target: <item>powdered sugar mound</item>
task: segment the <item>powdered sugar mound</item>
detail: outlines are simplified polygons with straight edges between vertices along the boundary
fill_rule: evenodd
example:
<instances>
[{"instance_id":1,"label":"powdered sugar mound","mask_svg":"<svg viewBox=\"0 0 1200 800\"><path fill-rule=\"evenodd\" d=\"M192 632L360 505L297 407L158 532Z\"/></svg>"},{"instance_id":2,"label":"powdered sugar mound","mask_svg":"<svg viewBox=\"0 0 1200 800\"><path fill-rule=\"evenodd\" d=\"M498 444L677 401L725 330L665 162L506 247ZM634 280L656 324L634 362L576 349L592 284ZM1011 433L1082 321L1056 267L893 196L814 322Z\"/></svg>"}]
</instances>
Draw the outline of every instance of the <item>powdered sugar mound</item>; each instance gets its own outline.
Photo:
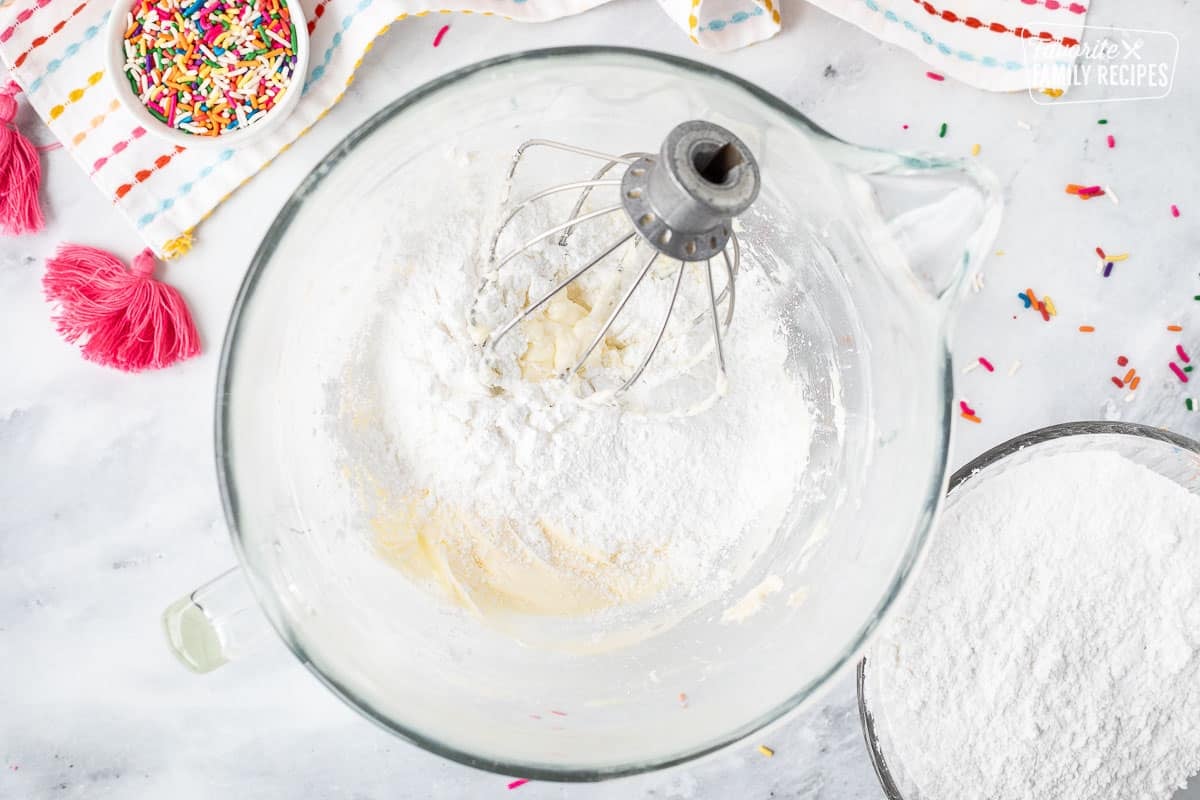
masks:
<instances>
[{"instance_id":1,"label":"powdered sugar mound","mask_svg":"<svg viewBox=\"0 0 1200 800\"><path fill-rule=\"evenodd\" d=\"M476 210L497 204L501 186L480 183L478 176L503 175L507 156L496 155L494 168L458 171L404 223L405 230L445 230L445 235L390 245L404 257L380 268L394 270L394 286L364 311L364 332L346 370L354 398L341 398L349 463L355 463L371 517L383 526L393 552L400 552L414 516L422 518L423 549L443 549L455 589L486 614L489 598L521 596L518 606L545 613L557 603L530 596L532 568L541 584L587 596L586 603L562 598L563 608L693 607L697 601L718 596L769 546L793 500L805 466L812 424L803 386L785 371L789 343L771 283L753 264L745 264L737 284L737 313L725 345L729 366L729 392L717 402L693 414L650 414L631 405L592 402L557 377L538 374L528 355L544 344L547 327L518 326L489 357L480 349L481 334L509 319L569 270L610 244L631 223L616 213L574 233L569 245L520 258L498 276L489 275L484 253L495 221ZM710 342L711 317L700 318L707 286L694 271L687 275L677 321L654 365L672 377L696 375L711 390L716 367L711 349L695 349L697 330ZM645 294L624 313L602 357L589 362L588 374L626 374L662 319L662 284L673 284L676 263L647 279ZM649 252L631 242L627 250L589 275L576 299L596 309L610 291L620 292ZM556 327L559 348L590 338L593 313L578 330ZM515 240L522 240L548 223L536 212L518 222ZM669 407L682 408L693 394L669 386L659 395ZM486 593L471 584L475 577L487 584ZM370 420L370 437L362 436L363 420ZM363 438L376 453L364 455Z\"/></svg>"},{"instance_id":2,"label":"powdered sugar mound","mask_svg":"<svg viewBox=\"0 0 1200 800\"><path fill-rule=\"evenodd\" d=\"M1112 452L1096 451L1043 456L957 490L905 605L882 631L867 665L878 689L867 698L884 732L885 758L921 788L912 800L1045 800L1049 798L1166 800L1200 768L1200 499L1171 481Z\"/></svg>"}]
</instances>

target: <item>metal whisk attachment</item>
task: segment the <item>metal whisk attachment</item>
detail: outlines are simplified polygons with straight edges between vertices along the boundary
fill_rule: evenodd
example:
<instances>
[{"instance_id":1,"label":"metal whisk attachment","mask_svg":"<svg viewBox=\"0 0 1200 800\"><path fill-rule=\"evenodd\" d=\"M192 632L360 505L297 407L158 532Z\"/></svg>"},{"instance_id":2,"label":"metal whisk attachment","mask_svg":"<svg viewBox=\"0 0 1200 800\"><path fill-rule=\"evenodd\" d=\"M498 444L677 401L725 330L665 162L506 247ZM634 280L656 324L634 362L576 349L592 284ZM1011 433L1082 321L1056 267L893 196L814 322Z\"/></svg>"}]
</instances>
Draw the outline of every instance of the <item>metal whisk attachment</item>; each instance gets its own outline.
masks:
<instances>
[{"instance_id":1,"label":"metal whisk attachment","mask_svg":"<svg viewBox=\"0 0 1200 800\"><path fill-rule=\"evenodd\" d=\"M611 155L550 140L536 139L524 142L513 157L510 180L526 152L533 147L553 148L605 162L591 179L564 183L541 190L516 204L497 229L488 255L493 275L534 245L559 234L558 244L565 245L577 225L611 214L624 212L631 228L505 324L490 332L484 346L492 349L511 330L579 278L636 237L651 245L652 251L596 336L564 378L576 374L601 343L661 255L679 262L674 287L656 336L635 371L615 392L627 391L642 375L663 340L689 264L704 262L715 353L722 380L727 369L722 339L732 320L741 250L731 221L754 203L760 188L759 168L753 155L740 139L721 126L697 119L679 124L667 135L658 154L638 153ZM551 195L575 191L581 193L568 219L535 235L498 259L495 253L502 233L521 211ZM599 187L619 187L619 202L583 213L584 202ZM726 275L726 285L718 294L714 287L712 259L722 259ZM620 164L625 170L619 179L607 177ZM723 321L718 310L722 303L726 304Z\"/></svg>"}]
</instances>

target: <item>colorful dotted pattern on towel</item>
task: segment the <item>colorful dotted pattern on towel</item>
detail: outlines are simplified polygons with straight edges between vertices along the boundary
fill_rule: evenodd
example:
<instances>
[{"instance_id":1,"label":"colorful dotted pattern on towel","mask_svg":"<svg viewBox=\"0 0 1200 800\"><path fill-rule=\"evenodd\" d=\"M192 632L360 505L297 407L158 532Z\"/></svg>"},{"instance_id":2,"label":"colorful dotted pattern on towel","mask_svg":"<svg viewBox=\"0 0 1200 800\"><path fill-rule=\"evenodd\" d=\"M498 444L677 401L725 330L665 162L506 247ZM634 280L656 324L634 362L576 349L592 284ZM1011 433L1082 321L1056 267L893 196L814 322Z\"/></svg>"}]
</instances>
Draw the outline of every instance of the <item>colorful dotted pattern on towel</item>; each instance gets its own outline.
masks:
<instances>
[{"instance_id":1,"label":"colorful dotted pattern on towel","mask_svg":"<svg viewBox=\"0 0 1200 800\"><path fill-rule=\"evenodd\" d=\"M104 31L113 9L109 0L0 0L0 54L26 89L26 95L76 159L160 253L185 251L193 229L233 192L321 119L339 100L375 40L360 29L364 25L382 35L397 21L432 14L472 13L534 21L584 10L604 0L473 0L473 8L428 8L413 0L307 0L307 28L311 32L309 66L294 124L277 132L274 156L258 147L243 151L181 151L164 147L118 105L103 71ZM866 0L812 0L819 5L868 28L867 14L880 20L872 29L895 26L897 41L939 64L939 71L953 73L939 57L1015 73L1024 67L1019 60L992 54L1006 51L1000 41L1029 38L1046 41L1053 36L1037 25L1013 25L1025 8L1045 19L1051 14L1082 22L1086 5L1059 0ZM661 0L694 41L706 47L745 43L771 36L782 22L776 0ZM336 92L325 85L332 77L343 87ZM468 39L451 37L443 50ZM919 11L909 14L909 2L917 3ZM1069 48L1072 36L1057 39ZM345 53L349 42L359 52Z\"/></svg>"}]
</instances>

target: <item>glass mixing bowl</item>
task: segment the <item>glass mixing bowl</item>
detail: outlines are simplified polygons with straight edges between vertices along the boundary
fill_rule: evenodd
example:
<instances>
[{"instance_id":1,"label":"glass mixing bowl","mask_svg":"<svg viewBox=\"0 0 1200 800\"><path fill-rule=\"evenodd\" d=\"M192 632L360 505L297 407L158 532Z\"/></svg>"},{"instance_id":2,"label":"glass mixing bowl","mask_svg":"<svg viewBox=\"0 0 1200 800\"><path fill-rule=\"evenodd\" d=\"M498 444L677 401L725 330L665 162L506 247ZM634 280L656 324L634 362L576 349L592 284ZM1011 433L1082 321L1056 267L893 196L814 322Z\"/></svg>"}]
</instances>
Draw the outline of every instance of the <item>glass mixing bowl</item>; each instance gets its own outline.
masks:
<instances>
[{"instance_id":1,"label":"glass mixing bowl","mask_svg":"<svg viewBox=\"0 0 1200 800\"><path fill-rule=\"evenodd\" d=\"M1200 494L1200 443L1183 436L1141 424L1122 422L1083 421L1053 425L1018 436L983 453L955 472L950 478L948 489L951 504L958 488L969 481L986 480L1022 464L1055 454L1101 450L1116 453L1173 481L1195 494ZM857 672L858 711L866 745L874 769L887 800L920 800L924 797L901 763L885 755L894 751L886 717L873 711L878 691L869 668L871 656L869 648L867 655L859 661ZM1189 800L1200 795L1189 791L1177 793L1178 800Z\"/></svg>"},{"instance_id":2,"label":"glass mixing bowl","mask_svg":"<svg viewBox=\"0 0 1200 800\"><path fill-rule=\"evenodd\" d=\"M973 164L860 149L826 134L789 106L738 78L699 64L663 55L615 48L569 48L506 56L449 74L381 110L328 155L284 206L253 260L229 324L218 382L216 451L224 508L245 577L277 632L305 665L344 701L389 730L431 751L473 766L539 779L593 780L680 763L746 736L804 702L859 650L893 600L921 548L942 495L951 421L951 374L947 346L948 315L968 269L988 248L1000 215L994 179ZM693 117L715 121L743 139L759 159L762 193L740 222L746 264L772 282L789 329L787 370L805 385L815 424L805 471L772 544L731 589L655 635L598 652L526 644L420 592L365 544L358 498L345 487L328 447L331 429L343 424L330 401L355 391L339 360L326 356L357 334L343 325L363 299L405 290L388 266L426 237L455 236L453 229L415 230L405 224L413 205L459 203L439 192L438 171L484 169L469 153L543 136L613 153L655 149L673 125ZM173 645L186 664L203 672L241 651L251 619L236 570L180 600L164 618ZM775 575L785 587L742 623L722 621L722 609ZM543 620L548 636L585 634L590 620Z\"/></svg>"}]
</instances>

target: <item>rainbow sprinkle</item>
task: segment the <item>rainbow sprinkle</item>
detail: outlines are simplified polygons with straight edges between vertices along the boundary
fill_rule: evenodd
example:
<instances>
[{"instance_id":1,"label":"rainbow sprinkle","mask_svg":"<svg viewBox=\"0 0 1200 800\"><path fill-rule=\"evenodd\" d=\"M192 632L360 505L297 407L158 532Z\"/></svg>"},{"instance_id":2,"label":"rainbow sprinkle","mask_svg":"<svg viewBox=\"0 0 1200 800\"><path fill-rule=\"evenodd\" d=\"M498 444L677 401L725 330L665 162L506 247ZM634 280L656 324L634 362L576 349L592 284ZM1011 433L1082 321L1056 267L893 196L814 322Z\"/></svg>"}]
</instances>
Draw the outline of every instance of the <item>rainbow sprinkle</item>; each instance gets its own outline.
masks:
<instances>
[{"instance_id":1,"label":"rainbow sprinkle","mask_svg":"<svg viewBox=\"0 0 1200 800\"><path fill-rule=\"evenodd\" d=\"M763 755L768 758L772 757L776 753L773 749L769 747L764 744L760 744L757 749Z\"/></svg>"},{"instance_id":2,"label":"rainbow sprinkle","mask_svg":"<svg viewBox=\"0 0 1200 800\"><path fill-rule=\"evenodd\" d=\"M1079 197L1083 200L1087 200L1096 197L1105 195L1105 191L1100 185L1087 186L1076 184L1067 184L1065 190L1067 194L1075 195Z\"/></svg>"},{"instance_id":3,"label":"rainbow sprinkle","mask_svg":"<svg viewBox=\"0 0 1200 800\"><path fill-rule=\"evenodd\" d=\"M528 783L530 781L527 779L519 779L511 781L507 786L508 789L511 790L518 788Z\"/></svg>"},{"instance_id":4,"label":"rainbow sprinkle","mask_svg":"<svg viewBox=\"0 0 1200 800\"><path fill-rule=\"evenodd\" d=\"M1173 361L1168 363L1170 368L1182 383L1188 383L1188 377L1182 369Z\"/></svg>"},{"instance_id":5,"label":"rainbow sprinkle","mask_svg":"<svg viewBox=\"0 0 1200 800\"><path fill-rule=\"evenodd\" d=\"M1134 368L1129 368L1123 377L1111 376L1110 380L1118 389L1128 388L1131 395L1138 389L1141 379ZM1118 367L1125 367L1129 365L1129 359L1123 355L1119 355L1116 360ZM1132 395L1125 398L1127 403L1132 400Z\"/></svg>"},{"instance_id":6,"label":"rainbow sprinkle","mask_svg":"<svg viewBox=\"0 0 1200 800\"><path fill-rule=\"evenodd\" d=\"M1022 302L1026 309L1031 308L1035 309L1042 317L1044 321L1049 322L1052 316L1057 316L1057 311L1052 299L1048 296L1044 296L1040 301L1031 288L1027 288L1024 292L1020 292L1016 295Z\"/></svg>"},{"instance_id":7,"label":"rainbow sprinkle","mask_svg":"<svg viewBox=\"0 0 1200 800\"><path fill-rule=\"evenodd\" d=\"M198 136L216 136L242 129L261 120L285 96L297 64L297 33L286 1L264 0L136 0L127 16L123 45L126 59L123 71L132 91L152 115L173 129Z\"/></svg>"}]
</instances>

